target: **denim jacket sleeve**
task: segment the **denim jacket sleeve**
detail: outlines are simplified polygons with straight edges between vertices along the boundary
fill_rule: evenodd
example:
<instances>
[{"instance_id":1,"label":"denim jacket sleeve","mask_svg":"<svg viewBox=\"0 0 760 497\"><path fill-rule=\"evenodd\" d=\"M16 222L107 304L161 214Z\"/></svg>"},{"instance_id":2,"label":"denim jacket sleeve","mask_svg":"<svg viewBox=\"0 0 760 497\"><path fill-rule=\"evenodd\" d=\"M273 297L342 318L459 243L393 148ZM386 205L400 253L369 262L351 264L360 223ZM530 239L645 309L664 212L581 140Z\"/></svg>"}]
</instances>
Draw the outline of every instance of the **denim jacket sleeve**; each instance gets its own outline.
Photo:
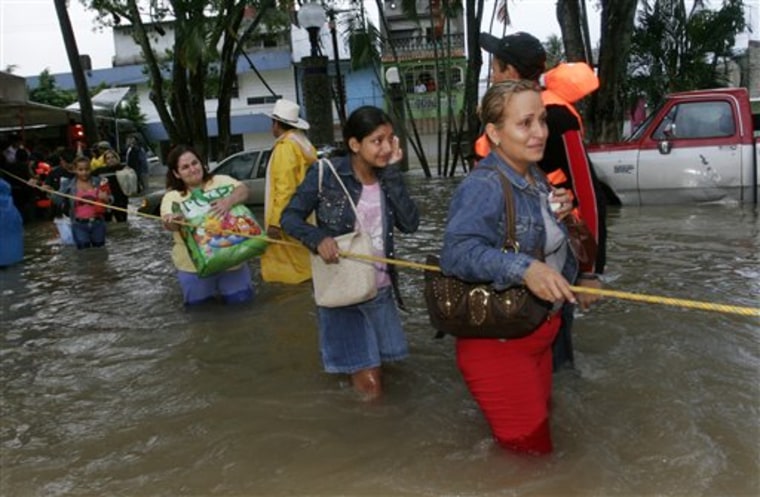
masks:
<instances>
[{"instance_id":1,"label":"denim jacket sleeve","mask_svg":"<svg viewBox=\"0 0 760 497\"><path fill-rule=\"evenodd\" d=\"M440 263L443 272L470 282L491 282L497 290L523 283L523 275L534 258L524 253L504 252L502 248L506 235L504 197L501 185L495 171L475 169L457 188L450 204Z\"/></svg>"},{"instance_id":2,"label":"denim jacket sleeve","mask_svg":"<svg viewBox=\"0 0 760 497\"><path fill-rule=\"evenodd\" d=\"M411 199L404 181L403 175L397 166L393 165L389 165L376 171L383 190L390 205L389 206L392 211L395 227L404 233L411 233L417 230L419 226L419 211L415 202Z\"/></svg>"},{"instance_id":3,"label":"denim jacket sleeve","mask_svg":"<svg viewBox=\"0 0 760 497\"><path fill-rule=\"evenodd\" d=\"M326 231L305 221L310 214L316 210L319 201L318 168L315 164L308 168L304 181L299 185L282 214L280 220L281 228L287 233L300 241L315 253L320 242L330 234Z\"/></svg>"},{"instance_id":4,"label":"denim jacket sleeve","mask_svg":"<svg viewBox=\"0 0 760 497\"><path fill-rule=\"evenodd\" d=\"M76 178L65 178L65 177L61 179L58 191L59 192L66 195L71 195L72 187L73 184L76 184ZM66 208L70 202L69 198L65 197L61 195L52 195L53 202L57 207L62 208Z\"/></svg>"}]
</instances>

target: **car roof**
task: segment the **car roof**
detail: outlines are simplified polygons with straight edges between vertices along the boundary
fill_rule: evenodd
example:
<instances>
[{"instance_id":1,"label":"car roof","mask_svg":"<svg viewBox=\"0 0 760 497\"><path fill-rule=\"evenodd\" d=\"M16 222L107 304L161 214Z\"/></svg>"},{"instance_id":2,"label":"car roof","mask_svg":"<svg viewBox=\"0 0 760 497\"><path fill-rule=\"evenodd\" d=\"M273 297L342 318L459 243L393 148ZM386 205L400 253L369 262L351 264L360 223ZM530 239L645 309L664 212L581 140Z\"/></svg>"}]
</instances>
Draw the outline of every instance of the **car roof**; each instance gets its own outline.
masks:
<instances>
[{"instance_id":1,"label":"car roof","mask_svg":"<svg viewBox=\"0 0 760 497\"><path fill-rule=\"evenodd\" d=\"M209 171L213 173L215 171L220 167L225 164L230 160L238 156L250 153L257 152L263 152L270 151L272 147L255 147L239 151L229 155L223 159L215 163L209 165Z\"/></svg>"}]
</instances>

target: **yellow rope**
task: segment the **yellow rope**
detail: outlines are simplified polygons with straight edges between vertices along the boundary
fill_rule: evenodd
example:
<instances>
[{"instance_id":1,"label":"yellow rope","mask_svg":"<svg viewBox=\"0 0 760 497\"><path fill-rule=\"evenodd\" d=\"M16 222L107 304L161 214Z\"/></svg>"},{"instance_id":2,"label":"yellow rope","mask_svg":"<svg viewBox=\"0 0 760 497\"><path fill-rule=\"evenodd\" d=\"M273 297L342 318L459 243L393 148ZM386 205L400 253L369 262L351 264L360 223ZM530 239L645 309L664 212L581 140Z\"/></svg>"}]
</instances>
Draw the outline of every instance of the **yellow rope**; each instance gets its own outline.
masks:
<instances>
[{"instance_id":1,"label":"yellow rope","mask_svg":"<svg viewBox=\"0 0 760 497\"><path fill-rule=\"evenodd\" d=\"M576 293L583 293L628 300L698 309L719 312L760 317L760 308L755 308L705 302L674 298L648 295L619 291L576 286L570 288ZM340 253L345 257L389 264L416 269L434 271L440 271L440 267L430 265L372 256L362 254Z\"/></svg>"},{"instance_id":2,"label":"yellow rope","mask_svg":"<svg viewBox=\"0 0 760 497\"><path fill-rule=\"evenodd\" d=\"M570 288L576 293L583 293L627 300L696 309L717 312L760 317L760 308L747 307L698 301L676 298L639 294L629 292L576 286ZM426 264L362 254L340 251L339 256L346 258L389 264L419 270L440 271L440 267ZM147 218L163 221L160 216L122 208L84 199L80 199L74 196L55 191L45 189L37 185L26 183L45 192L107 208L135 214ZM227 234L235 234L276 244L300 247L301 244L283 240L270 238L265 235L252 235L223 230ZM23 179L7 171L1 170L0 171L22 182L27 183ZM193 228L197 227L189 223L177 222L176 224Z\"/></svg>"}]
</instances>

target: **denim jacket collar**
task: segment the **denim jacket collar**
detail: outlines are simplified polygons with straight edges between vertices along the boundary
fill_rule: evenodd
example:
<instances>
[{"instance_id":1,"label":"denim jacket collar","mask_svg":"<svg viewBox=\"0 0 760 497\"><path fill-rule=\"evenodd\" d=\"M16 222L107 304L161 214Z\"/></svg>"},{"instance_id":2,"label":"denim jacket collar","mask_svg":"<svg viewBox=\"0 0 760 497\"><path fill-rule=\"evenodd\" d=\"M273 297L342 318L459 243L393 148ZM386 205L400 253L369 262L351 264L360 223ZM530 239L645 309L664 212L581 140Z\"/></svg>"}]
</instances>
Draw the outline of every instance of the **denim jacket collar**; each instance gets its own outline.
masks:
<instances>
[{"instance_id":1,"label":"denim jacket collar","mask_svg":"<svg viewBox=\"0 0 760 497\"><path fill-rule=\"evenodd\" d=\"M480 161L479 166L487 166L494 167L504 174L510 181L515 188L523 191L529 188L531 185L524 177L507 164L507 162L496 153L492 151L487 157ZM532 175L535 184L540 185L545 184L545 180L543 176L539 171L536 163L532 163L529 167L528 173Z\"/></svg>"}]
</instances>

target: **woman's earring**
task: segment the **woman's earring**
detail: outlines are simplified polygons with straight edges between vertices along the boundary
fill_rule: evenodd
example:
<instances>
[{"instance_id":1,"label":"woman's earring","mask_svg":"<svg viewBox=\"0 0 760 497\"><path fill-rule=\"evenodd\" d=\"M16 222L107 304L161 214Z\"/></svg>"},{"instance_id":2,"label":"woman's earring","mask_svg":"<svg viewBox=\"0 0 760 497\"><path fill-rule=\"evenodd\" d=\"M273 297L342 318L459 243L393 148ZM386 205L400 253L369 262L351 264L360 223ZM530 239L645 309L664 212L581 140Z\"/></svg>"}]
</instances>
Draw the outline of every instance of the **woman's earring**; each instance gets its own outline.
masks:
<instances>
[{"instance_id":1,"label":"woman's earring","mask_svg":"<svg viewBox=\"0 0 760 497\"><path fill-rule=\"evenodd\" d=\"M500 141L496 141L498 142L495 142L495 146L498 147L500 146Z\"/></svg>"}]
</instances>

